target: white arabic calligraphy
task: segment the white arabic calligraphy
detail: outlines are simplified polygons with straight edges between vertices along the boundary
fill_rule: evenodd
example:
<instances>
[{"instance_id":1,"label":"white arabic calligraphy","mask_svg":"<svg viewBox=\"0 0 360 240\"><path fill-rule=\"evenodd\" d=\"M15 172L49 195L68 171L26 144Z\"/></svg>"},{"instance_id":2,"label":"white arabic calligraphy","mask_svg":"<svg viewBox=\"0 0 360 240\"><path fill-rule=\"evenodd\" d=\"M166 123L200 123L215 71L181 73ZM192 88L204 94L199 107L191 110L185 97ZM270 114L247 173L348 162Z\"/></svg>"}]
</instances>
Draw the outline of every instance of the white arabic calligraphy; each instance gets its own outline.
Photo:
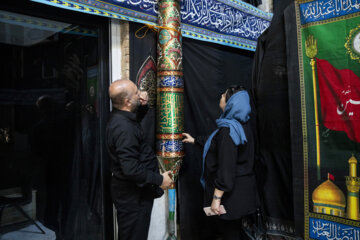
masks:
<instances>
[{"instance_id":1,"label":"white arabic calligraphy","mask_svg":"<svg viewBox=\"0 0 360 240\"><path fill-rule=\"evenodd\" d=\"M342 225L330 222L327 222L319 220L312 220L312 225L311 229L313 234L317 237L324 237L328 240L360 240L360 232L358 229L347 226L342 226Z\"/></svg>"},{"instance_id":2,"label":"white arabic calligraphy","mask_svg":"<svg viewBox=\"0 0 360 240\"><path fill-rule=\"evenodd\" d=\"M345 108L342 103L340 107L339 105L337 108L337 113L338 115L342 115L346 110L347 107L349 103L355 105L360 105L360 100L358 101L354 101L356 100L348 99L350 100L346 101Z\"/></svg>"},{"instance_id":3,"label":"white arabic calligraphy","mask_svg":"<svg viewBox=\"0 0 360 240\"><path fill-rule=\"evenodd\" d=\"M158 14L157 7L157 1L155 0L114 0L114 2L121 3L125 3L125 5L135 6L139 6L142 9L146 11L156 13L156 15Z\"/></svg>"},{"instance_id":4,"label":"white arabic calligraphy","mask_svg":"<svg viewBox=\"0 0 360 240\"><path fill-rule=\"evenodd\" d=\"M348 13L355 10L359 10L360 8L360 4L359 0L328 0L326 1L316 1L306 4L306 7L302 9L302 14L305 18L306 20L307 18L320 19L325 18L329 16L337 16L341 14L339 13Z\"/></svg>"},{"instance_id":5,"label":"white arabic calligraphy","mask_svg":"<svg viewBox=\"0 0 360 240\"><path fill-rule=\"evenodd\" d=\"M182 2L181 11L182 21L191 25L196 24L202 26L206 26L207 29L211 29L219 31L221 33L240 35L247 38L257 39L265 29L269 27L270 23L269 21L244 12L215 0L186 0Z\"/></svg>"}]
</instances>

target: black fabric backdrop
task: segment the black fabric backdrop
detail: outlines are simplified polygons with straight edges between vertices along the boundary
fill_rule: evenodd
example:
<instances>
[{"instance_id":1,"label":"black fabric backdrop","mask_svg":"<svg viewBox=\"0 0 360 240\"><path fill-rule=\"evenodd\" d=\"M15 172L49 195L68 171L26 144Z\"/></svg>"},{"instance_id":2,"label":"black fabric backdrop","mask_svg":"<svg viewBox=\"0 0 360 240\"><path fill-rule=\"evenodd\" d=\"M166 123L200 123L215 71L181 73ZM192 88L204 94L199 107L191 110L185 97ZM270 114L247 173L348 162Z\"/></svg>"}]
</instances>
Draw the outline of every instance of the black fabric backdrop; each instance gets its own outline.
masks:
<instances>
[{"instance_id":1,"label":"black fabric backdrop","mask_svg":"<svg viewBox=\"0 0 360 240\"><path fill-rule=\"evenodd\" d=\"M135 82L137 81L136 77L137 77L138 72L144 62L148 57L148 56L152 56L155 61L157 61L156 54L156 43L157 41L155 33L149 30L145 37L141 39L135 37L135 32L143 26L142 24L132 23L134 22L129 22L130 26L130 32L129 36L130 42L130 79ZM154 108L149 108L141 123L143 129L145 133L145 137L149 144L155 148L156 113ZM138 34L141 35L146 30L143 30Z\"/></svg>"},{"instance_id":2,"label":"black fabric backdrop","mask_svg":"<svg viewBox=\"0 0 360 240\"><path fill-rule=\"evenodd\" d=\"M263 187L262 194L267 223L268 233L294 235L294 224L292 164L292 151L291 146L293 138L298 136L291 136L290 131L293 122L298 120L295 118L290 119L289 90L293 92L294 88L288 89L288 83L296 78L296 72L294 72L294 55L296 52L296 26L294 18L295 12L288 11L285 18L284 10L292 1L275 1L274 6L275 12L270 26L259 38L255 59L253 79L254 95L255 95L258 118L257 124L259 141L258 157L263 165L263 182L259 184ZM295 44L288 47L287 44ZM292 67L291 72L287 68Z\"/></svg>"},{"instance_id":3,"label":"black fabric backdrop","mask_svg":"<svg viewBox=\"0 0 360 240\"><path fill-rule=\"evenodd\" d=\"M290 9L285 15L284 10L292 1L274 2L275 12L270 28L259 38L257 51L255 55L251 52L186 38L183 39L183 62L185 89L185 131L195 136L208 134L216 128L215 121L219 116L221 112L218 105L221 94L229 85L238 84L245 86L250 91L252 102L252 108L257 110L252 113L251 121L258 138L257 147L258 173L262 177L258 179L263 205L262 209L268 224L276 224L276 229L269 225L267 229L269 234L286 235L293 235L294 219L293 199L292 158L291 137L300 137L291 135L290 127L296 127L297 120L296 115L290 120L289 87L289 81L296 81L296 77L294 57L296 38L294 14ZM185 145L186 154L179 177L178 186L178 220L180 224L181 238L186 239L205 239L213 235L212 227L203 213L202 208L202 190L199 180L201 172L201 150L191 145ZM130 23L130 39L131 63L130 76L133 81L141 64L151 54L156 60L156 35L152 32L143 39L137 39L134 35L135 31L140 28L141 24ZM150 112L150 117L143 123L150 135L149 141L153 144L155 114ZM287 59L287 50L292 52ZM292 69L288 73L288 66ZM294 90L292 84L290 89Z\"/></svg>"},{"instance_id":4,"label":"black fabric backdrop","mask_svg":"<svg viewBox=\"0 0 360 240\"><path fill-rule=\"evenodd\" d=\"M275 15L271 25L259 39L257 49L253 80L256 103L258 114L259 150L259 156L266 169L264 176L264 188L265 208L267 215L277 218L292 219L291 164L290 134L289 117L288 92L285 46L285 37L283 29L283 19L277 19ZM267 174L269 173L278 173L276 174Z\"/></svg>"},{"instance_id":5,"label":"black fabric backdrop","mask_svg":"<svg viewBox=\"0 0 360 240\"><path fill-rule=\"evenodd\" d=\"M229 85L236 84L245 86L247 89L251 89L251 73L253 57L253 52L236 49L189 39L184 39L183 44L183 55L185 90L185 130L194 136L210 134L216 127L215 120L221 113L220 107L218 107L220 96ZM202 210L202 197L203 192L199 180L201 174L202 162L201 157L202 151L192 145L186 145L185 150L186 154L180 175L180 180L178 184L180 205L179 211L180 219L181 236L185 239L203 239L208 236L213 236L212 228Z\"/></svg>"},{"instance_id":6,"label":"black fabric backdrop","mask_svg":"<svg viewBox=\"0 0 360 240\"><path fill-rule=\"evenodd\" d=\"M304 232L304 182L303 175L304 171L303 164L303 154L301 113L301 106L299 70L299 66L297 46L297 34L294 2L285 9L285 24L287 56L287 68L289 87L290 124L291 128L291 144L293 172L293 192L294 200L294 220L296 235L304 237Z\"/></svg>"},{"instance_id":7,"label":"black fabric backdrop","mask_svg":"<svg viewBox=\"0 0 360 240\"><path fill-rule=\"evenodd\" d=\"M291 205L292 201L292 196L291 189L285 185L287 181L291 181L291 172L286 171L291 163L290 157L289 124L287 94L286 63L284 44L284 35L282 30L283 22L274 16L270 27L262 35L258 40L255 64L254 69L253 80L256 103L258 110L259 149L258 156L264 167L263 172L264 182L261 183L264 189L263 193L265 212L267 216L271 216L277 219L292 219L292 209ZM276 172L278 174L268 174Z\"/></svg>"},{"instance_id":8,"label":"black fabric backdrop","mask_svg":"<svg viewBox=\"0 0 360 240\"><path fill-rule=\"evenodd\" d=\"M185 131L190 133L195 136L208 134L216 128L215 119L220 116L221 111L218 106L221 95L226 88L230 85L236 84L245 86L247 89L251 89L251 73L253 57L252 52L194 40L185 38L183 40L183 62L185 89L185 99L184 103L185 117ZM195 239L204 239L206 235L213 235L202 209L202 204L203 192L199 181L201 173L201 149L198 149L191 145L186 145L185 148L186 155L180 172L178 184L178 220L180 224L181 237L188 240ZM148 34L144 39L137 39L134 34L142 25L134 23L130 23L130 77L134 82L138 71L144 60L151 54L156 60L156 35L153 33ZM154 136L154 127L153 122L155 118L152 109L145 120L142 123L145 130L150 136ZM149 139L150 142L154 140Z\"/></svg>"}]
</instances>

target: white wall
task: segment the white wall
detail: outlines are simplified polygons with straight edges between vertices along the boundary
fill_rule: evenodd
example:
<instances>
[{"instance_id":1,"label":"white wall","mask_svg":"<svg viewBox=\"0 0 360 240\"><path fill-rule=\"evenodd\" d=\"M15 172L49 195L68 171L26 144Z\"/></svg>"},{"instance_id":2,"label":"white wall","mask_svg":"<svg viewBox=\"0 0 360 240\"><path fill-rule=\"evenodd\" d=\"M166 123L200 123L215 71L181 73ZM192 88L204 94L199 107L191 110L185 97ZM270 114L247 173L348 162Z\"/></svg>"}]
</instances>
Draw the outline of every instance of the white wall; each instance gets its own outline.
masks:
<instances>
[{"instance_id":1,"label":"white wall","mask_svg":"<svg viewBox=\"0 0 360 240\"><path fill-rule=\"evenodd\" d=\"M258 6L257 7L263 11L267 12L271 12L272 14L273 10L273 0L262 0L262 4L261 4Z\"/></svg>"}]
</instances>

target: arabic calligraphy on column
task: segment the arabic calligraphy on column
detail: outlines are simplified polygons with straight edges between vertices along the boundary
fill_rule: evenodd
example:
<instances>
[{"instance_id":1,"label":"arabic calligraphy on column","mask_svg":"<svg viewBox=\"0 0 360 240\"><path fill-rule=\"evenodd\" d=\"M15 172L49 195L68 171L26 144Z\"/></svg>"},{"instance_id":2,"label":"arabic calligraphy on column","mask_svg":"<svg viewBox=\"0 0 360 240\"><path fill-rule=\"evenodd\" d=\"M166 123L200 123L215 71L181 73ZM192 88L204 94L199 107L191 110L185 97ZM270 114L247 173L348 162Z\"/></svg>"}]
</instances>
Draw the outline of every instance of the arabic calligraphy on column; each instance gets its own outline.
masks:
<instances>
[{"instance_id":1,"label":"arabic calligraphy on column","mask_svg":"<svg viewBox=\"0 0 360 240\"><path fill-rule=\"evenodd\" d=\"M331 18L338 17L354 13L360 12L360 0L318 0L317 1L313 1L301 4L300 3L301 15L301 24L305 24L313 22L318 21L326 20Z\"/></svg>"},{"instance_id":2,"label":"arabic calligraphy on column","mask_svg":"<svg viewBox=\"0 0 360 240\"><path fill-rule=\"evenodd\" d=\"M164 92L160 92L158 98L157 97L158 102L157 106L158 116L158 121L157 128L159 133L182 133L184 124L183 123L184 119L183 118L183 108L177 107L183 105L183 94L181 93Z\"/></svg>"},{"instance_id":3,"label":"arabic calligraphy on column","mask_svg":"<svg viewBox=\"0 0 360 240\"><path fill-rule=\"evenodd\" d=\"M321 219L311 218L310 219L310 229L309 234L311 239L338 240L360 240L360 228L355 227L347 225Z\"/></svg>"}]
</instances>

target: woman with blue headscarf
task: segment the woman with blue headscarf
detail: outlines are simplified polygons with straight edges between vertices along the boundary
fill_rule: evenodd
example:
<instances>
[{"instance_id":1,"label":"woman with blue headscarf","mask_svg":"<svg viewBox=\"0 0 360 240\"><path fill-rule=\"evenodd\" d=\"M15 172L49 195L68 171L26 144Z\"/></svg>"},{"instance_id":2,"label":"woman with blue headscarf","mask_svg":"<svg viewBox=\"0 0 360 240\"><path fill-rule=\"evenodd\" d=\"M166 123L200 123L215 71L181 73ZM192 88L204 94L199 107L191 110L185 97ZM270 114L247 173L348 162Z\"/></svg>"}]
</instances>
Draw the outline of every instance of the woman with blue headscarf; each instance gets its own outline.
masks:
<instances>
[{"instance_id":1,"label":"woman with blue headscarf","mask_svg":"<svg viewBox=\"0 0 360 240\"><path fill-rule=\"evenodd\" d=\"M217 215L215 220L223 239L229 240L236 239L247 239L242 229L241 218L255 212L257 207L257 198L256 183L254 171L254 151L255 151L253 134L249 122L251 110L249 96L247 92L243 87L234 86L229 88L222 94L219 105L223 112L219 119L216 120L217 128L209 137L198 137L194 138L187 133L183 133L184 138L183 143L192 143L203 147L203 166L202 175L200 181L204 189L204 207L211 206L211 211ZM226 213L222 214L220 205L224 206Z\"/></svg>"}]
</instances>

